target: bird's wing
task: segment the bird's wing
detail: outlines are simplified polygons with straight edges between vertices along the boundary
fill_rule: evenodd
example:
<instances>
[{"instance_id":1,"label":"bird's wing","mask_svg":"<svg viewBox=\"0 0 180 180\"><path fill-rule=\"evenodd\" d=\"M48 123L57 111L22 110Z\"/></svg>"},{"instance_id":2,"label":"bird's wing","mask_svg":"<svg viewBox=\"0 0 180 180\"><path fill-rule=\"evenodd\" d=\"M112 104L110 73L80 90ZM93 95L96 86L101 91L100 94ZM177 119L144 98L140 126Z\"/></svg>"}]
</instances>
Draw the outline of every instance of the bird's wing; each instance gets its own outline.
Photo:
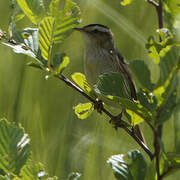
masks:
<instances>
[{"instance_id":1,"label":"bird's wing","mask_svg":"<svg viewBox=\"0 0 180 180\"><path fill-rule=\"evenodd\" d=\"M131 73L126 63L125 62L123 57L119 51L119 50L116 49L116 53L118 57L117 60L118 58L118 62L120 70L126 79L126 81L130 89L131 95L131 97L135 100L137 100L136 89L135 90L135 85L132 79Z\"/></svg>"}]
</instances>

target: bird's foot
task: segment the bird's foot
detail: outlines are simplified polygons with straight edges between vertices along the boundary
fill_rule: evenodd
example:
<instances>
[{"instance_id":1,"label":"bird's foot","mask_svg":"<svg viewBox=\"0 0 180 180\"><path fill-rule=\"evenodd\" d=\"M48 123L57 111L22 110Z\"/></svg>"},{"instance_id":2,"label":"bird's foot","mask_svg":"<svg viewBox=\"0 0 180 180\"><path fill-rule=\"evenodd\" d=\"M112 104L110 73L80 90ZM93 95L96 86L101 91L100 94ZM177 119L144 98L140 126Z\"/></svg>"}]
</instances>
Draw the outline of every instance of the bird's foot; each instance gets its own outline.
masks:
<instances>
[{"instance_id":1,"label":"bird's foot","mask_svg":"<svg viewBox=\"0 0 180 180\"><path fill-rule=\"evenodd\" d=\"M110 124L111 122L114 126L115 130L116 130L120 127L122 126L122 122L121 118L122 118L123 111L118 115L113 117L109 122Z\"/></svg>"},{"instance_id":2,"label":"bird's foot","mask_svg":"<svg viewBox=\"0 0 180 180\"><path fill-rule=\"evenodd\" d=\"M94 105L94 109L96 109L98 113L100 113L101 115L103 107L103 103L102 100L97 100L95 104Z\"/></svg>"}]
</instances>

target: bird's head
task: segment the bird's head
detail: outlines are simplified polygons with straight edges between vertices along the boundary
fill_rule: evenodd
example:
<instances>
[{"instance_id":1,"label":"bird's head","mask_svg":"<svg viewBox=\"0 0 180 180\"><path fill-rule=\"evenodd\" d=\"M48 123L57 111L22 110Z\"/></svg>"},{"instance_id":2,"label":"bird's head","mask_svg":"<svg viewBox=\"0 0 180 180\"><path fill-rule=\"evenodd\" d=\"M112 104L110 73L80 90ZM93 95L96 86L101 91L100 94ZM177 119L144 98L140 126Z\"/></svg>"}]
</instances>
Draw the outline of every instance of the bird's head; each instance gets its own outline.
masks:
<instances>
[{"instance_id":1,"label":"bird's head","mask_svg":"<svg viewBox=\"0 0 180 180\"><path fill-rule=\"evenodd\" d=\"M106 26L99 24L90 24L88 25L87 25L81 28L73 28L76 30L82 33L84 37L86 45L97 46L101 46L112 45L114 44L113 39L113 35L110 29Z\"/></svg>"}]
</instances>

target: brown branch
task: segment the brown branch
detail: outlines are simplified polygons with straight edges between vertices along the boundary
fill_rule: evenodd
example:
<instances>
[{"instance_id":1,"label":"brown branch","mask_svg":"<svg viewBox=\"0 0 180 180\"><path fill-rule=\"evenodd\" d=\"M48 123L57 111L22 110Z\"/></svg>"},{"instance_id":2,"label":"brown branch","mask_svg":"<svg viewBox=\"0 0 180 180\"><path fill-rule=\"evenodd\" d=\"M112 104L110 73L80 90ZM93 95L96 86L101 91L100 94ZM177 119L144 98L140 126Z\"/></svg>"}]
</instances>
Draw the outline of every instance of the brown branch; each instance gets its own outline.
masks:
<instances>
[{"instance_id":1,"label":"brown branch","mask_svg":"<svg viewBox=\"0 0 180 180\"><path fill-rule=\"evenodd\" d=\"M77 91L78 92L86 98L93 103L93 104L98 106L98 101L95 100L85 93L82 89L72 82L67 78L64 75L60 74L59 74L55 76L57 77L57 78L61 80L70 87ZM142 148L147 154L151 160L152 160L154 156L147 146L144 144L134 132L135 131L131 130L124 126L118 126L127 132ZM105 113L107 116L111 118L111 120L116 119L114 118L118 118L114 116L102 106L101 109L101 111Z\"/></svg>"},{"instance_id":2,"label":"brown branch","mask_svg":"<svg viewBox=\"0 0 180 180\"><path fill-rule=\"evenodd\" d=\"M159 141L162 137L162 130L163 126L161 123L156 129L154 133L154 150L155 148L154 156L156 159L156 166L157 178L158 180L163 179L161 178L165 175L160 175L159 162L160 164L159 160L159 156L161 148L160 145ZM159 0L159 3L158 3L153 0L147 0L150 4L154 6L156 10L158 19L158 27L159 29L163 28L163 11L162 0ZM160 36L159 37L159 41L161 42L162 40ZM158 115L156 118L157 121L158 117Z\"/></svg>"}]
</instances>

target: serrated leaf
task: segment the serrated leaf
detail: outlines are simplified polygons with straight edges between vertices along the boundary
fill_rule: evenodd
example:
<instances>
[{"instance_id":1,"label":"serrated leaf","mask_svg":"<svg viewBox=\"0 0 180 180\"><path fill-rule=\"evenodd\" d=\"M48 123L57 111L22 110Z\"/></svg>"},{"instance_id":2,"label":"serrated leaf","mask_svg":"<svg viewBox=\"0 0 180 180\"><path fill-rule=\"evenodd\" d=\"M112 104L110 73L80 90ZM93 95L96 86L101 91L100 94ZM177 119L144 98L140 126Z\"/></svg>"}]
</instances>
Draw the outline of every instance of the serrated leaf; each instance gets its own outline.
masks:
<instances>
[{"instance_id":1,"label":"serrated leaf","mask_svg":"<svg viewBox=\"0 0 180 180\"><path fill-rule=\"evenodd\" d=\"M27 134L25 134L23 129L12 124L11 124L5 120L0 120L0 157L1 161L0 165L0 169L4 171L6 174L10 172L18 175L21 169L25 164L30 154L29 143L30 140Z\"/></svg>"},{"instance_id":2,"label":"serrated leaf","mask_svg":"<svg viewBox=\"0 0 180 180\"><path fill-rule=\"evenodd\" d=\"M133 1L131 0L121 0L120 4L124 6L125 6L131 3Z\"/></svg>"},{"instance_id":3,"label":"serrated leaf","mask_svg":"<svg viewBox=\"0 0 180 180\"><path fill-rule=\"evenodd\" d=\"M42 56L45 60L50 61L51 51L51 50L53 43L54 30L55 22L54 18L49 16L49 17L42 18L44 19L40 22L39 31L39 45L41 52Z\"/></svg>"},{"instance_id":4,"label":"serrated leaf","mask_svg":"<svg viewBox=\"0 0 180 180\"><path fill-rule=\"evenodd\" d=\"M83 92L85 92L90 96L94 98L96 98L96 96L94 92L93 90L92 92L92 90L86 79L85 75L81 73L77 72L75 74L74 72L71 76L74 82L83 90L85 91Z\"/></svg>"},{"instance_id":5,"label":"serrated leaf","mask_svg":"<svg viewBox=\"0 0 180 180\"><path fill-rule=\"evenodd\" d=\"M66 67L69 63L69 57L64 54L58 54L60 53L56 54L55 55L53 59L53 67L57 74L59 73L63 73L62 72Z\"/></svg>"},{"instance_id":6,"label":"serrated leaf","mask_svg":"<svg viewBox=\"0 0 180 180\"><path fill-rule=\"evenodd\" d=\"M123 77L120 73L107 73L109 74L104 74L99 76L98 82L95 86L95 88L99 90L102 94L106 95L119 96L117 97L131 98L130 93L130 89L128 89L125 81Z\"/></svg>"},{"instance_id":7,"label":"serrated leaf","mask_svg":"<svg viewBox=\"0 0 180 180\"><path fill-rule=\"evenodd\" d=\"M81 174L76 172L71 172L73 173L70 173L67 179L68 180L79 180L81 176Z\"/></svg>"},{"instance_id":8,"label":"serrated leaf","mask_svg":"<svg viewBox=\"0 0 180 180\"><path fill-rule=\"evenodd\" d=\"M93 112L94 108L92 103L86 103L82 104L78 104L78 105L74 107L75 113L79 119L85 119Z\"/></svg>"},{"instance_id":9,"label":"serrated leaf","mask_svg":"<svg viewBox=\"0 0 180 180\"><path fill-rule=\"evenodd\" d=\"M149 90L150 91L152 91L153 86L151 80L151 76L149 68L147 66L143 60L132 60L134 61L130 61L129 66L133 74L133 77L137 83L138 83L141 88L145 88Z\"/></svg>"},{"instance_id":10,"label":"serrated leaf","mask_svg":"<svg viewBox=\"0 0 180 180\"><path fill-rule=\"evenodd\" d=\"M14 178L14 180L40 180L38 179L47 180L56 180L59 178L55 177L49 177L48 173L45 171L44 166L40 163L35 163L31 161L29 161L21 170L20 174L20 178L18 177Z\"/></svg>"},{"instance_id":11,"label":"serrated leaf","mask_svg":"<svg viewBox=\"0 0 180 180\"><path fill-rule=\"evenodd\" d=\"M126 155L122 154L118 155L114 155L109 158L107 162L109 164L110 164L113 170L116 179L121 180L128 180L141 179L141 180L145 179L145 178L147 167L146 163L143 156L142 155L138 150L133 150L135 151L128 152L128 154Z\"/></svg>"},{"instance_id":12,"label":"serrated leaf","mask_svg":"<svg viewBox=\"0 0 180 180\"><path fill-rule=\"evenodd\" d=\"M50 5L50 10L52 15L55 16L56 21L56 25L54 35L54 43L60 43L73 32L73 28L75 28L80 22L80 10L76 3L71 0L66 0L65 3L63 11L58 11L59 8L58 7L59 1L57 0L55 1L53 1Z\"/></svg>"},{"instance_id":13,"label":"serrated leaf","mask_svg":"<svg viewBox=\"0 0 180 180\"><path fill-rule=\"evenodd\" d=\"M32 23L37 24L41 21L42 18L45 13L44 3L43 0L17 0L18 4L23 11L26 15L31 21Z\"/></svg>"}]
</instances>

